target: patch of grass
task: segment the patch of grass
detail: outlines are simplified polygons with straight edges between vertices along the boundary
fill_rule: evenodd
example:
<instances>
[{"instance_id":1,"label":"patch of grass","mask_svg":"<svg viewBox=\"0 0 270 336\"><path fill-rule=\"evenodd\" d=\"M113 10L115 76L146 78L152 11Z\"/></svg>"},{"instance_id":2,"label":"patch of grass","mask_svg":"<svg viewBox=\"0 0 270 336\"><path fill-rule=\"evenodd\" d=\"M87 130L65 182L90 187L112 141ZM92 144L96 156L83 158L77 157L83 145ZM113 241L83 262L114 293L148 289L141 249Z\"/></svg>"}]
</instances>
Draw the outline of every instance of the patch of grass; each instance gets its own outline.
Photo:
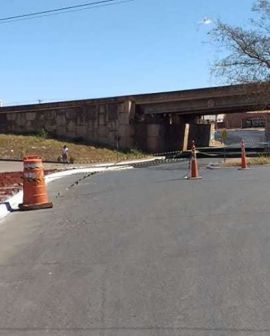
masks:
<instances>
[{"instance_id":1,"label":"patch of grass","mask_svg":"<svg viewBox=\"0 0 270 336\"><path fill-rule=\"evenodd\" d=\"M268 155L260 155L260 156L252 158L247 158L248 164L248 165L252 166L261 165L265 165L270 164L270 156ZM223 165L226 167L240 167L241 163L241 158L235 158L231 159L226 159L226 161Z\"/></svg>"},{"instance_id":2,"label":"patch of grass","mask_svg":"<svg viewBox=\"0 0 270 336\"><path fill-rule=\"evenodd\" d=\"M249 159L250 164L253 165L261 165L270 164L270 156L268 155L260 155L260 156L255 158Z\"/></svg>"},{"instance_id":3,"label":"patch of grass","mask_svg":"<svg viewBox=\"0 0 270 336\"><path fill-rule=\"evenodd\" d=\"M143 153L135 149L124 153L124 152L82 144L68 142L61 140L57 140L50 138L44 133L43 136L23 135L10 135L0 134L0 159L10 159L21 160L24 156L31 155L40 155L44 161L51 161L56 162L61 155L62 147L66 144L69 149L69 157L74 159L75 163L81 163L112 162L144 158L147 156Z\"/></svg>"},{"instance_id":4,"label":"patch of grass","mask_svg":"<svg viewBox=\"0 0 270 336\"><path fill-rule=\"evenodd\" d=\"M48 132L43 128L42 129L38 131L37 136L43 139L47 139L49 136Z\"/></svg>"}]
</instances>

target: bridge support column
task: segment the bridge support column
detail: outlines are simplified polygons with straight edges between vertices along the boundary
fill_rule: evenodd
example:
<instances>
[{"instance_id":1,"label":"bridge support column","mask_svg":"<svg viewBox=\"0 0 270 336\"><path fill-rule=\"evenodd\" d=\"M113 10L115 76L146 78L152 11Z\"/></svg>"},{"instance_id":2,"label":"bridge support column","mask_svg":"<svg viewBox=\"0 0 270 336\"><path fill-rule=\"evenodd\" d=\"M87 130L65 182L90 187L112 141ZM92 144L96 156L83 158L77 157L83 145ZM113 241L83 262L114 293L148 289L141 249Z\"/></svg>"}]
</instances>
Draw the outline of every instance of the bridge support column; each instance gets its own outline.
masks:
<instances>
[{"instance_id":1,"label":"bridge support column","mask_svg":"<svg viewBox=\"0 0 270 336\"><path fill-rule=\"evenodd\" d=\"M136 124L134 128L134 143L135 147L146 152L153 153L159 153L164 152L165 148L165 129L164 125L156 123L142 123L140 124Z\"/></svg>"},{"instance_id":2,"label":"bridge support column","mask_svg":"<svg viewBox=\"0 0 270 336\"><path fill-rule=\"evenodd\" d=\"M166 123L164 123L165 132L164 137L164 146L165 152L187 150L188 145L189 131L189 124L182 118L176 115Z\"/></svg>"},{"instance_id":3,"label":"bridge support column","mask_svg":"<svg viewBox=\"0 0 270 336\"><path fill-rule=\"evenodd\" d=\"M182 149L183 151L187 151L188 150L189 140L190 125L189 124L185 124L183 134L183 142Z\"/></svg>"},{"instance_id":4,"label":"bridge support column","mask_svg":"<svg viewBox=\"0 0 270 336\"><path fill-rule=\"evenodd\" d=\"M192 141L194 140L196 144L196 147L209 147L211 142L211 140L212 124L189 124L188 149L189 147L189 150L192 146Z\"/></svg>"},{"instance_id":5,"label":"bridge support column","mask_svg":"<svg viewBox=\"0 0 270 336\"><path fill-rule=\"evenodd\" d=\"M147 150L152 153L159 153L164 152L164 137L165 129L163 125L159 124L148 124L147 127Z\"/></svg>"},{"instance_id":6,"label":"bridge support column","mask_svg":"<svg viewBox=\"0 0 270 336\"><path fill-rule=\"evenodd\" d=\"M121 149L129 149L134 147L134 128L130 121L134 116L135 110L135 105L132 101L128 100L123 104L121 111L119 111L117 123L117 131L115 135L115 140L116 148L118 147Z\"/></svg>"}]
</instances>

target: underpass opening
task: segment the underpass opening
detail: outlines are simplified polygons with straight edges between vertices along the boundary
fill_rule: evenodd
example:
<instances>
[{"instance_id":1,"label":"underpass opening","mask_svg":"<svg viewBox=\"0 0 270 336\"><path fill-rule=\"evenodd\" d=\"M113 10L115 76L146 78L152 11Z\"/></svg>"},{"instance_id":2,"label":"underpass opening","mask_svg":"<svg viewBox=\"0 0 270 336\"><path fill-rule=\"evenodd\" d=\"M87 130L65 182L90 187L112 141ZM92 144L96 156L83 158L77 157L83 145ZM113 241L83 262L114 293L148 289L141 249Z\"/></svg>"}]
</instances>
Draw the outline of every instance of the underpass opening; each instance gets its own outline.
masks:
<instances>
[{"instance_id":1,"label":"underpass opening","mask_svg":"<svg viewBox=\"0 0 270 336\"><path fill-rule=\"evenodd\" d=\"M270 141L270 114L268 110L261 112L249 112L251 111L236 113L235 110L221 114L212 115L204 114L186 114L179 112L148 113L144 113L139 107L136 111L135 136L137 146L147 152L156 153L161 153L190 150L193 141L195 141L197 147L214 147L223 146L222 142L224 142L221 136L221 130L225 128L229 131L230 135L228 142L224 145L231 145L234 138L234 145L240 147L240 143L242 138L251 146L262 146Z\"/></svg>"},{"instance_id":2,"label":"underpass opening","mask_svg":"<svg viewBox=\"0 0 270 336\"><path fill-rule=\"evenodd\" d=\"M147 152L154 153L163 153L175 151L184 151L190 149L192 146L192 141L196 142L197 146L202 147L206 147L210 146L211 136L213 132L214 125L211 123L201 121L201 116L197 115L185 115L181 113L172 113L168 112L158 113L144 113L139 105L136 109L134 124L134 135L136 147L137 147Z\"/></svg>"}]
</instances>

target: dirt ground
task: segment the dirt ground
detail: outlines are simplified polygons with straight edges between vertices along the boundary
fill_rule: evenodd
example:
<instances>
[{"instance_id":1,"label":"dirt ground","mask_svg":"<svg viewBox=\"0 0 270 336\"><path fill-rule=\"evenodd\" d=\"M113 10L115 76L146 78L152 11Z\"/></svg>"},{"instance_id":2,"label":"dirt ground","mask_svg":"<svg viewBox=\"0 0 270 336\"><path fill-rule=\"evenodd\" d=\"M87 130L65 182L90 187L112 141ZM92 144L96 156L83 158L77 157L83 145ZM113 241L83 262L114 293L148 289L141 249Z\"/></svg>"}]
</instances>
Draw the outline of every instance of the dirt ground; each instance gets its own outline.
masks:
<instances>
[{"instance_id":1,"label":"dirt ground","mask_svg":"<svg viewBox=\"0 0 270 336\"><path fill-rule=\"evenodd\" d=\"M23 187L23 181L22 176L23 178L23 173L21 172L6 172L4 173L0 173L0 202L5 202L6 199L12 196L22 189ZM44 171L45 176L51 173L56 171L54 170L48 170Z\"/></svg>"},{"instance_id":2,"label":"dirt ground","mask_svg":"<svg viewBox=\"0 0 270 336\"><path fill-rule=\"evenodd\" d=\"M100 147L84 144L67 142L65 141L36 136L24 135L16 135L0 134L0 158L3 160L22 160L24 156L33 155L38 155L45 161L52 162L56 162L61 159L61 154L63 146L66 144L69 150L68 153L69 162L77 164L87 164L107 162L112 162L136 159L146 157L144 154L134 149L127 152L116 151L116 150Z\"/></svg>"}]
</instances>

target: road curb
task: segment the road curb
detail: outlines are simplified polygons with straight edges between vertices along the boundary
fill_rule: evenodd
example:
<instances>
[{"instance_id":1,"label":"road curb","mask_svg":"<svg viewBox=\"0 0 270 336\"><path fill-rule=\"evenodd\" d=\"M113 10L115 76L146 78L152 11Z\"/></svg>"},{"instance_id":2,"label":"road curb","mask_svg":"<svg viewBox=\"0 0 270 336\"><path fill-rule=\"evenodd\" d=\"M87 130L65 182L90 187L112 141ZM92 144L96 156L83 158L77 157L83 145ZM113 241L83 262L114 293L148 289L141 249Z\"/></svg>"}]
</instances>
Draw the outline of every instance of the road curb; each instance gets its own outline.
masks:
<instances>
[{"instance_id":1,"label":"road curb","mask_svg":"<svg viewBox=\"0 0 270 336\"><path fill-rule=\"evenodd\" d=\"M66 176L70 176L76 174L81 174L96 173L110 171L118 171L130 169L135 168L140 168L159 165L161 164L177 162L186 160L182 158L180 159L176 158L166 159L167 157L159 156L152 158L140 160L122 161L117 163L99 164L89 167L72 167L66 170L50 174L45 177L47 184L54 181ZM20 191L8 199L0 205L0 220L12 212L18 211L18 204L22 203L23 193L24 192Z\"/></svg>"},{"instance_id":2,"label":"road curb","mask_svg":"<svg viewBox=\"0 0 270 336\"><path fill-rule=\"evenodd\" d=\"M63 177L78 174L96 173L103 172L118 171L130 169L133 169L133 167L129 165L116 165L118 166L113 166L85 168L75 168L68 170L60 172L53 173L45 177L46 183L47 184L51 182L55 181ZM21 190L13 196L9 198L4 202L0 205L0 220L1 220L5 217L12 212L18 211L18 206L21 202L22 204L23 195L23 191Z\"/></svg>"},{"instance_id":3,"label":"road curb","mask_svg":"<svg viewBox=\"0 0 270 336\"><path fill-rule=\"evenodd\" d=\"M185 158L167 158L164 156L160 156L153 159L145 161L134 162L132 165L134 168L142 168L146 167L155 166L163 164L174 163L186 161L188 160Z\"/></svg>"}]
</instances>

